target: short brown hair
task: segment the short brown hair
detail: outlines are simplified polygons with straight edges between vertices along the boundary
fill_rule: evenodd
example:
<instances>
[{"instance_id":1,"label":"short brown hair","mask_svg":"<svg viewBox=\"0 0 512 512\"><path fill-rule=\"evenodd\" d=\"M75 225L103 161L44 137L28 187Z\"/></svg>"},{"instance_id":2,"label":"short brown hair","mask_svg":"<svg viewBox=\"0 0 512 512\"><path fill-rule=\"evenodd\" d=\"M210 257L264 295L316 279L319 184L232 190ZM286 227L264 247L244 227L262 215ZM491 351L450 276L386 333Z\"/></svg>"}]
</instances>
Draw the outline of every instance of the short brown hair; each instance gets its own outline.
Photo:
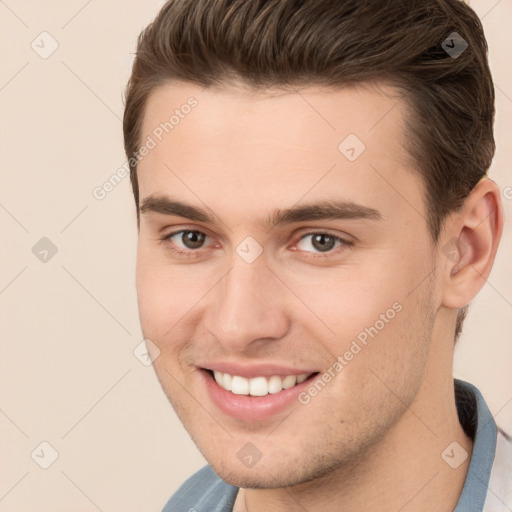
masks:
<instances>
[{"instance_id":1,"label":"short brown hair","mask_svg":"<svg viewBox=\"0 0 512 512\"><path fill-rule=\"evenodd\" d=\"M334 87L365 82L383 82L395 86L402 92L410 113L407 117L407 148L416 163L424 184L428 228L433 240L437 243L446 215L459 209L472 189L488 170L495 151L493 132L494 112L494 89L487 59L487 45L480 20L474 11L461 0L423 0L419 3L403 0L169 0L151 24L140 34L131 76L127 86L123 126L125 146L139 223L139 198L136 159L131 158L138 150L146 101L150 93L160 86L175 81L184 81L207 87L240 82L256 89L279 88L314 85ZM459 55L450 54L448 50L461 35L468 47ZM454 339L459 337L468 306L459 310Z\"/></svg>"}]
</instances>

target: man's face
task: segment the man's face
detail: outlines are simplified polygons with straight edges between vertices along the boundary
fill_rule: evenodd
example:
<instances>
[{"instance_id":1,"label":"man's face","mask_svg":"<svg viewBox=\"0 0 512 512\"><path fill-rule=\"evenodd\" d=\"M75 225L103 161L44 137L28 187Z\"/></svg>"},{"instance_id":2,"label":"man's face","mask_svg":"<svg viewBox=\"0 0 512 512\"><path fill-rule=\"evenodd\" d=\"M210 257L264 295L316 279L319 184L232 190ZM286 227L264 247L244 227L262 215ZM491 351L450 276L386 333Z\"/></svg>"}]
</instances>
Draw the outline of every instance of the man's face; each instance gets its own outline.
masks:
<instances>
[{"instance_id":1,"label":"man's face","mask_svg":"<svg viewBox=\"0 0 512 512\"><path fill-rule=\"evenodd\" d=\"M333 90L309 88L294 93L252 94L232 89L202 89L187 83L157 88L148 101L141 138L143 144L149 135L157 144L138 165L141 212L138 249L137 288L142 332L161 352L153 364L162 386L182 422L210 464L226 481L242 487L284 487L325 475L335 467L363 457L403 420L405 408L414 401L425 373L432 328L437 309L434 277L435 250L427 229L422 182L404 148L404 106L393 89L362 87ZM162 136L162 126L178 108L181 114L167 135ZM197 99L197 106L180 109L190 97ZM215 369L222 385L216 383L211 371ZM329 215L316 206L332 207ZM189 208L176 208L176 201Z\"/></svg>"}]
</instances>

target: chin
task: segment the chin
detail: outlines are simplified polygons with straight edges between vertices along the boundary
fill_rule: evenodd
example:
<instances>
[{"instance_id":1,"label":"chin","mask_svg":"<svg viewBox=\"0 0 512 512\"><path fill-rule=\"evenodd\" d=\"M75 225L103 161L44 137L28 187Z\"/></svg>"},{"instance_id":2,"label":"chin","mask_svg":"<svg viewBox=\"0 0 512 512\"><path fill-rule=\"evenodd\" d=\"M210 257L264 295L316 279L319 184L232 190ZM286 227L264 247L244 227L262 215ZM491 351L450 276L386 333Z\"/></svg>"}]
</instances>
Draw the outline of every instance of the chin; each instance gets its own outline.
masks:
<instances>
[{"instance_id":1,"label":"chin","mask_svg":"<svg viewBox=\"0 0 512 512\"><path fill-rule=\"evenodd\" d=\"M309 456L305 454L290 454L287 458L283 453L264 457L252 467L245 467L238 459L235 453L227 455L225 450L222 454L200 450L203 455L219 477L226 482L236 487L258 489L276 489L300 485L329 475L340 465L339 454L336 458L331 454L323 457L319 456Z\"/></svg>"},{"instance_id":2,"label":"chin","mask_svg":"<svg viewBox=\"0 0 512 512\"><path fill-rule=\"evenodd\" d=\"M276 469L275 467L269 468L262 466L258 468L229 468L222 464L211 464L217 475L230 485L243 488L262 489L277 489L297 485L308 481L314 479L314 477L307 478L296 471L291 470L284 472Z\"/></svg>"}]
</instances>

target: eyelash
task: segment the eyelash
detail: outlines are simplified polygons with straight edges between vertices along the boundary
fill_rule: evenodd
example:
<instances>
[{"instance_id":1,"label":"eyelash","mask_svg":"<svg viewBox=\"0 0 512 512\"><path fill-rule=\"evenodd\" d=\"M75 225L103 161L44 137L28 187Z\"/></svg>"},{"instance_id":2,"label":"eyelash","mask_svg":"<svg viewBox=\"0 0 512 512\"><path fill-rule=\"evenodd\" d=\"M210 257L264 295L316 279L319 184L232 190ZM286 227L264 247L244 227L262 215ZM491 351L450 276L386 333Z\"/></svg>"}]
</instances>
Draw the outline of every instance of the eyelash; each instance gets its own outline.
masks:
<instances>
[{"instance_id":1,"label":"eyelash","mask_svg":"<svg viewBox=\"0 0 512 512\"><path fill-rule=\"evenodd\" d=\"M326 235L335 239L335 243L340 241L341 245L323 253L319 252L303 251L307 255L306 257L311 259L326 258L338 252L336 249L342 250L353 245L353 242L344 239L327 231L314 231L303 234L296 243L297 244L305 238L314 235ZM176 248L170 239L176 235L191 232L199 233L208 237L208 235L201 231L193 229L183 229L181 230L175 231L161 238L161 242L166 244L173 253L181 257L192 258L199 257L202 247L198 249L186 249Z\"/></svg>"}]
</instances>

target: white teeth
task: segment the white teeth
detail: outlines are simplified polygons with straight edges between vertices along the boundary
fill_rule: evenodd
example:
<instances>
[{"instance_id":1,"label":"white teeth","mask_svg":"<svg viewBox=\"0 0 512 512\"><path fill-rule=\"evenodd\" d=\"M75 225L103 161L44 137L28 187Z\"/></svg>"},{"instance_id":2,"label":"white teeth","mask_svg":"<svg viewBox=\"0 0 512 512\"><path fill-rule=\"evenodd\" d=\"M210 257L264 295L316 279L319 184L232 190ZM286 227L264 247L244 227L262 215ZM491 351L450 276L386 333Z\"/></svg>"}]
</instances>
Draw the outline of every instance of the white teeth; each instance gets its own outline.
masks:
<instances>
[{"instance_id":1,"label":"white teeth","mask_svg":"<svg viewBox=\"0 0 512 512\"><path fill-rule=\"evenodd\" d=\"M217 383L221 386L223 386L223 375L222 373L218 371L214 371L214 377Z\"/></svg>"},{"instance_id":2,"label":"white teeth","mask_svg":"<svg viewBox=\"0 0 512 512\"><path fill-rule=\"evenodd\" d=\"M262 376L249 379L239 376L234 376L227 373L223 373L219 371L214 371L214 377L219 386L226 390L238 395L264 396L277 393L284 389L288 389L305 381L311 374L306 373L298 375L288 375L283 378L279 376L275 375L268 378Z\"/></svg>"},{"instance_id":3,"label":"white teeth","mask_svg":"<svg viewBox=\"0 0 512 512\"><path fill-rule=\"evenodd\" d=\"M297 376L297 384L299 384L303 382L307 379L308 375L309 374L302 374Z\"/></svg>"},{"instance_id":4,"label":"white teeth","mask_svg":"<svg viewBox=\"0 0 512 512\"><path fill-rule=\"evenodd\" d=\"M269 393L274 394L279 392L283 390L282 379L278 376L274 376L270 377L269 382L268 389L269 387Z\"/></svg>"},{"instance_id":5,"label":"white teeth","mask_svg":"<svg viewBox=\"0 0 512 512\"><path fill-rule=\"evenodd\" d=\"M297 378L295 375L287 375L283 380L283 389L288 389L294 386L295 386Z\"/></svg>"},{"instance_id":6,"label":"white teeth","mask_svg":"<svg viewBox=\"0 0 512 512\"><path fill-rule=\"evenodd\" d=\"M257 377L249 380L249 394L253 396L264 396L268 394L268 383L266 377Z\"/></svg>"},{"instance_id":7,"label":"white teeth","mask_svg":"<svg viewBox=\"0 0 512 512\"><path fill-rule=\"evenodd\" d=\"M245 378L238 376L233 376L231 386L231 392L235 394L242 395L249 395L249 380Z\"/></svg>"},{"instance_id":8,"label":"white teeth","mask_svg":"<svg viewBox=\"0 0 512 512\"><path fill-rule=\"evenodd\" d=\"M225 390L231 391L232 387L232 377L230 374L224 373L223 376L223 386Z\"/></svg>"}]
</instances>

